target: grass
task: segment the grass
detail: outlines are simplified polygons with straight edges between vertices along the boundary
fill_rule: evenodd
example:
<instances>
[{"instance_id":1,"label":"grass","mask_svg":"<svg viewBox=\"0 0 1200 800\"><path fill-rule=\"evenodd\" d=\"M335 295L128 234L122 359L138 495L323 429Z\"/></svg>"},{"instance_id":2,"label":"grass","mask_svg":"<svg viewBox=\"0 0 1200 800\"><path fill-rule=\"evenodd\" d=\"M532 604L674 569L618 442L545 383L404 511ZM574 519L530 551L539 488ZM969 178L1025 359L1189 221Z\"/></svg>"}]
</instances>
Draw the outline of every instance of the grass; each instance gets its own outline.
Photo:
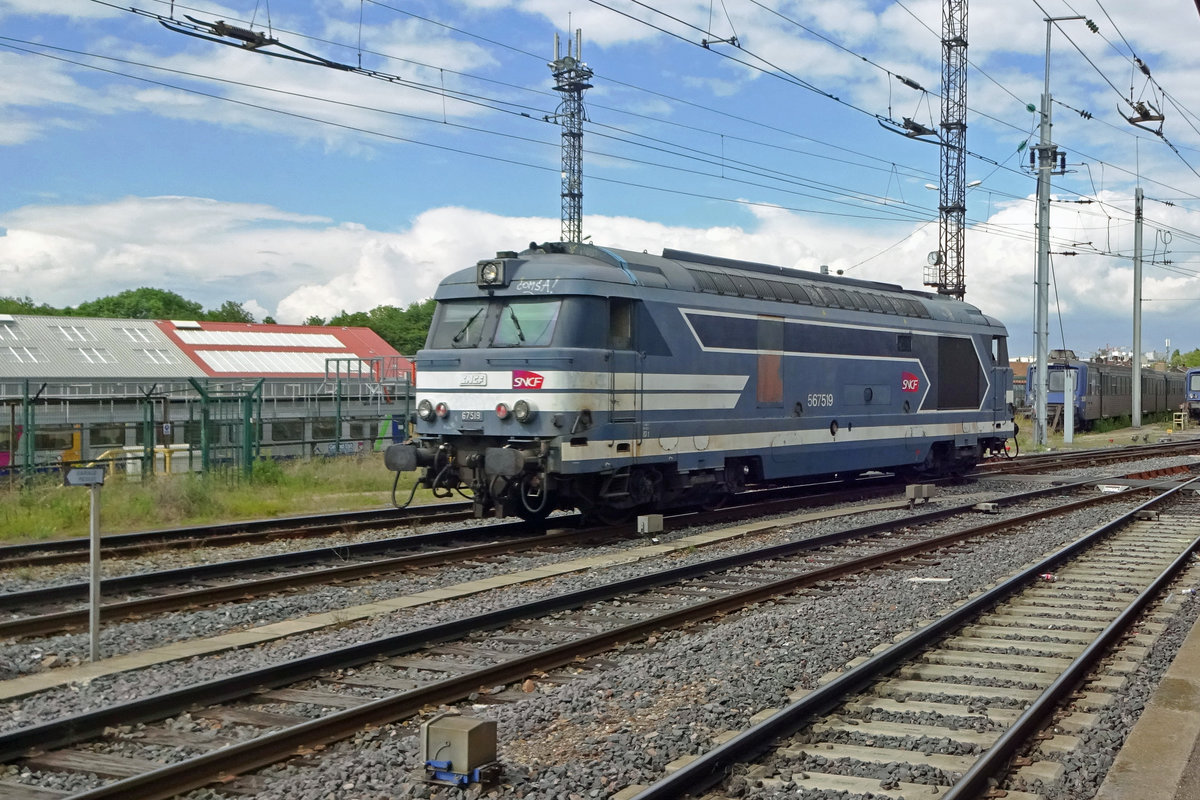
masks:
<instances>
[{"instance_id":1,"label":"grass","mask_svg":"<svg viewBox=\"0 0 1200 800\"><path fill-rule=\"evenodd\" d=\"M263 461L256 464L254 478L247 480L238 475L219 473L206 476L195 474L160 475L145 481L121 475L110 476L100 491L100 525L102 534L346 510L370 509L389 506L394 474L385 469L380 454L370 453L361 456L288 462ZM0 543L17 543L88 535L90 491L82 487L64 487L58 474L37 476L28 488L16 482L0 485ZM402 477L396 493L401 503L408 498L415 472ZM427 490L418 490L413 504L436 502Z\"/></svg>"},{"instance_id":2,"label":"grass","mask_svg":"<svg viewBox=\"0 0 1200 800\"><path fill-rule=\"evenodd\" d=\"M1078 449L1093 449L1128 445L1144 441L1155 444L1162 436L1170 435L1172 420L1171 413L1151 415L1142 415L1143 425L1138 429L1132 429L1129 417L1097 421L1091 431L1076 432L1072 443L1066 444L1062 431L1052 431L1048 437L1048 450ZM1021 453L1032 453L1036 451L1032 444L1032 421L1026 417L1019 417L1017 421L1021 431L1017 438Z\"/></svg>"}]
</instances>

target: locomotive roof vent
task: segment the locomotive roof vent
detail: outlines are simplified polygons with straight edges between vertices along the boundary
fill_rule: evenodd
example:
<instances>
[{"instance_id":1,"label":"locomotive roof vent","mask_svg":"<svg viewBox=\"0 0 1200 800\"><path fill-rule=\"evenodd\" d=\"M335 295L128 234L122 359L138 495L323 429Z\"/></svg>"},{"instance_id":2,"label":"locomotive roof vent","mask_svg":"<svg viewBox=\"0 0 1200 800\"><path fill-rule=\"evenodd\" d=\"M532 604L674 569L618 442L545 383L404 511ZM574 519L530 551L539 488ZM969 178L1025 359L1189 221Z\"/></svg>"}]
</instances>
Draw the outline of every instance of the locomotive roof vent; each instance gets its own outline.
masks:
<instances>
[{"instance_id":1,"label":"locomotive roof vent","mask_svg":"<svg viewBox=\"0 0 1200 800\"><path fill-rule=\"evenodd\" d=\"M1074 351L1061 349L1050 350L1049 358L1052 360L1078 360Z\"/></svg>"}]
</instances>

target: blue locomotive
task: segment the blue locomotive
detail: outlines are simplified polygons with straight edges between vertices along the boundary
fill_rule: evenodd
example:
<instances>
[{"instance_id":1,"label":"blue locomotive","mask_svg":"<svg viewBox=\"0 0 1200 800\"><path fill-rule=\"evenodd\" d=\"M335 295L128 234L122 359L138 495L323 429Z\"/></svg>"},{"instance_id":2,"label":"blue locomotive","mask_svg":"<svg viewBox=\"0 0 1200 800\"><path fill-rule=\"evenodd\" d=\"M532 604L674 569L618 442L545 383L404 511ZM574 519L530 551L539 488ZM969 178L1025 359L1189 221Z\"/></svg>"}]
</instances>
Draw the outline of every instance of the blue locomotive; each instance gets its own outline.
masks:
<instances>
[{"instance_id":1,"label":"blue locomotive","mask_svg":"<svg viewBox=\"0 0 1200 800\"><path fill-rule=\"evenodd\" d=\"M904 470L920 476L963 472L1015 434L1005 327L966 302L901 287L671 250L659 256L582 244L552 243L498 255L445 278L435 294L437 305L426 347L417 354L416 439L387 448L384 461L394 472L422 469L419 482L439 494L470 491L478 513L538 518L557 508L576 508L603 518L676 506L715 504L751 483L806 476L853 476L870 470Z\"/></svg>"},{"instance_id":2,"label":"blue locomotive","mask_svg":"<svg viewBox=\"0 0 1200 800\"><path fill-rule=\"evenodd\" d=\"M1132 413L1132 367L1126 364L1081 361L1072 350L1052 350L1049 354L1047 397L1048 428L1061 429L1063 420L1065 391L1068 370L1074 371L1074 424L1077 429L1088 430L1098 419L1129 417ZM1182 374L1142 369L1141 412L1151 414L1177 411L1184 401L1185 379ZM1036 396L1036 365L1030 365L1027 378L1029 404L1034 404Z\"/></svg>"}]
</instances>

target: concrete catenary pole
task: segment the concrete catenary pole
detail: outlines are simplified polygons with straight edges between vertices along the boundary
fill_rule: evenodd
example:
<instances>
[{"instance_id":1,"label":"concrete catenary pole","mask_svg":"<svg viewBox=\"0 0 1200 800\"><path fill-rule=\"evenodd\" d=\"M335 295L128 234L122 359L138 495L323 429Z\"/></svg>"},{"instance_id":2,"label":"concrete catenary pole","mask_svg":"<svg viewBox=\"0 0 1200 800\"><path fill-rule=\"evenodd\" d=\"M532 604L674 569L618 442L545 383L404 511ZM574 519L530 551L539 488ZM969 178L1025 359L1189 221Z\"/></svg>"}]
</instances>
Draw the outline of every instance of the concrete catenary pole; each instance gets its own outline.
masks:
<instances>
[{"instance_id":1,"label":"concrete catenary pole","mask_svg":"<svg viewBox=\"0 0 1200 800\"><path fill-rule=\"evenodd\" d=\"M1139 186L1135 191L1135 217L1133 266L1134 270L1133 285L1133 343L1132 366L1132 427L1136 429L1141 428L1142 401L1141 382L1141 365L1142 287L1143 189Z\"/></svg>"},{"instance_id":2,"label":"concrete catenary pole","mask_svg":"<svg viewBox=\"0 0 1200 800\"><path fill-rule=\"evenodd\" d=\"M1035 285L1036 293L1035 337L1036 341L1035 402L1033 441L1034 447L1043 447L1048 443L1047 420L1049 282L1049 231L1050 179L1058 158L1056 146L1051 141L1050 48L1052 26L1059 21L1085 18L1081 16L1047 17L1044 91L1041 97L1041 118L1039 143L1036 149L1038 157L1037 187L1038 241Z\"/></svg>"}]
</instances>

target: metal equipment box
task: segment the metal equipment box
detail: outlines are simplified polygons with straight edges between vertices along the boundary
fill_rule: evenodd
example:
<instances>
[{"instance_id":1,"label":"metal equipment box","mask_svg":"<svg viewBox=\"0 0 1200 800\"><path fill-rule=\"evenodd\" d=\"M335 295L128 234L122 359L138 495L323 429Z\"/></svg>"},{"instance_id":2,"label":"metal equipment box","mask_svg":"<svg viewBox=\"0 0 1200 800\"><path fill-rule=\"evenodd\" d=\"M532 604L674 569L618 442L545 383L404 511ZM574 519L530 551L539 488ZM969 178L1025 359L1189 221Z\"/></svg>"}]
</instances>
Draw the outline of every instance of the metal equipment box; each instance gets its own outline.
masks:
<instances>
[{"instance_id":1,"label":"metal equipment box","mask_svg":"<svg viewBox=\"0 0 1200 800\"><path fill-rule=\"evenodd\" d=\"M475 719L471 717L450 715L439 715L421 725L420 758L435 782L459 785L480 781L495 763L497 755L497 725L495 721Z\"/></svg>"}]
</instances>

